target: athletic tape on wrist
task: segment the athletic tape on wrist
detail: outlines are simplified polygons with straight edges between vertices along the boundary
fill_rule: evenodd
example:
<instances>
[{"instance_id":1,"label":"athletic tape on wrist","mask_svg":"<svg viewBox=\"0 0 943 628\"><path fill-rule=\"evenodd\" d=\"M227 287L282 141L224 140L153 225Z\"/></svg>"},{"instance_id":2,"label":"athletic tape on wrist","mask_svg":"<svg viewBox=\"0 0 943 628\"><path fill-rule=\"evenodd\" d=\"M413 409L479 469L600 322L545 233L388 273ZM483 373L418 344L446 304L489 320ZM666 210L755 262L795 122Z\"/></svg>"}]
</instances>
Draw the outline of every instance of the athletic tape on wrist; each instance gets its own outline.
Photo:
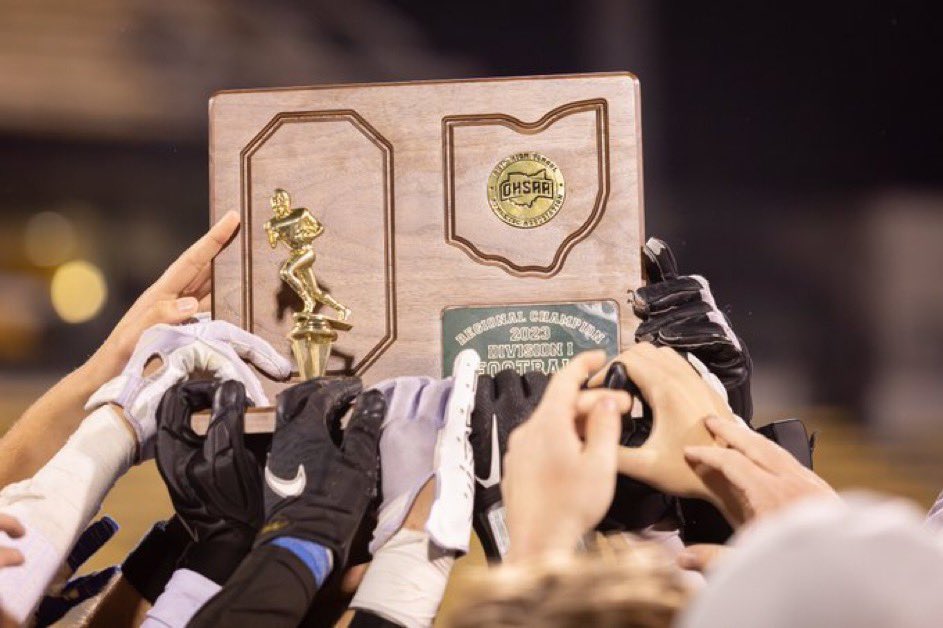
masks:
<instances>
[{"instance_id":1,"label":"athletic tape on wrist","mask_svg":"<svg viewBox=\"0 0 943 628\"><path fill-rule=\"evenodd\" d=\"M186 569L177 569L173 574L164 591L158 598L151 609L147 613L147 617L140 628L164 628L168 626L181 627L185 626L192 618L222 587L218 584L196 572Z\"/></svg>"},{"instance_id":2,"label":"athletic tape on wrist","mask_svg":"<svg viewBox=\"0 0 943 628\"><path fill-rule=\"evenodd\" d=\"M428 533L403 528L398 531L375 555L350 605L354 609L365 610L408 628L424 628L431 626L442 599L455 558L454 552L444 552L431 542Z\"/></svg>"}]
</instances>

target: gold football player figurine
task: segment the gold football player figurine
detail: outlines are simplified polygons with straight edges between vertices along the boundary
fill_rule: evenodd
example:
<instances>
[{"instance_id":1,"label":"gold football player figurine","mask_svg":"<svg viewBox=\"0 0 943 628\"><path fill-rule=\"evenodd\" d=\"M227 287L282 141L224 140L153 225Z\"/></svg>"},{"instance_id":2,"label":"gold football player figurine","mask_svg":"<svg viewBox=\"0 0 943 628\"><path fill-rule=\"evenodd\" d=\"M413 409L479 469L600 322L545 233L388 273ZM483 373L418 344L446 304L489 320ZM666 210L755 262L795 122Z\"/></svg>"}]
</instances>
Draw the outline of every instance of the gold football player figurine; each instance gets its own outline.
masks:
<instances>
[{"instance_id":1,"label":"gold football player figurine","mask_svg":"<svg viewBox=\"0 0 943 628\"><path fill-rule=\"evenodd\" d=\"M307 208L291 208L291 201L289 193L282 189L276 189L270 201L275 217L264 224L271 248L275 248L279 241L285 242L290 250L289 258L280 267L280 277L296 292L303 302L303 313L313 314L315 306L319 302L336 310L339 320L344 321L350 316L350 310L325 291L319 287L313 269L316 258L313 245L314 240L323 233L324 227Z\"/></svg>"},{"instance_id":2,"label":"gold football player figurine","mask_svg":"<svg viewBox=\"0 0 943 628\"><path fill-rule=\"evenodd\" d=\"M296 292L303 302L303 310L294 314L295 325L288 336L302 379L308 379L324 374L331 347L337 336L336 330L349 330L352 326L345 322L351 311L319 286L313 268L316 256L312 242L324 232L324 227L307 208L292 208L290 194L282 189L276 189L270 203L275 216L264 224L270 246L275 249L279 242L284 242L289 250L289 258L281 265L279 273L282 280ZM337 311L337 320L313 312L318 302Z\"/></svg>"}]
</instances>

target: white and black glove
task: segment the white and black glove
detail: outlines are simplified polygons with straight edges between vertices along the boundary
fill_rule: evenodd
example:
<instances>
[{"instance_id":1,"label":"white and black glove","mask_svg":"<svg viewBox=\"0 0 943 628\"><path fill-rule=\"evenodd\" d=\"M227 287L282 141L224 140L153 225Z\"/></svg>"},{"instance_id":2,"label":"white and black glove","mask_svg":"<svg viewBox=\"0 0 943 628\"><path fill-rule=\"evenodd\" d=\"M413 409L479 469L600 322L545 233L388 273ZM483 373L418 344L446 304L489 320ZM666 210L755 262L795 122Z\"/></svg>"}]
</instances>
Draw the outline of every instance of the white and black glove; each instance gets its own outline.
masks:
<instances>
[{"instance_id":1,"label":"white and black glove","mask_svg":"<svg viewBox=\"0 0 943 628\"><path fill-rule=\"evenodd\" d=\"M275 379L285 379L291 374L291 363L277 352L268 342L227 322L202 318L193 323L181 325L160 324L144 331L131 358L122 373L102 386L88 401L85 410L93 410L109 403L122 407L136 434L138 443L137 463L153 457L157 409L165 393L174 385L186 379L194 372L209 372L218 380L237 380L245 386L247 396L257 406L268 406L268 400L258 378L246 362L251 362ZM163 364L154 374L144 376L145 365L155 356L159 357Z\"/></svg>"},{"instance_id":2,"label":"white and black glove","mask_svg":"<svg viewBox=\"0 0 943 628\"><path fill-rule=\"evenodd\" d=\"M382 501L378 524L370 547L373 559L349 607L360 610L353 624L360 625L379 619L382 624L418 628L431 626L441 602L456 555L467 552L470 537L474 490L472 451L468 440L479 358L474 351L466 350L457 355L451 378L402 377L382 382L375 387L386 396L388 409L380 440L381 486ZM409 528L403 525L423 487L434 478L435 496L423 529Z\"/></svg>"},{"instance_id":3,"label":"white and black glove","mask_svg":"<svg viewBox=\"0 0 943 628\"><path fill-rule=\"evenodd\" d=\"M717 305L707 280L700 275L679 275L676 260L667 244L656 238L649 238L642 250L642 263L649 282L632 293L630 301L636 315L641 321L635 335L637 342L647 341L658 346L669 346L681 352L694 355L720 380L727 392L727 399L733 412L749 424L753 414L750 386L752 363L746 345L733 331L729 320Z\"/></svg>"},{"instance_id":4,"label":"white and black glove","mask_svg":"<svg viewBox=\"0 0 943 628\"><path fill-rule=\"evenodd\" d=\"M489 560L500 561L509 549L509 539L501 490L501 480L503 476L503 458L507 450L510 433L528 419L540 400L549 382L549 377L541 372L530 372L520 376L515 370L507 369L493 376L479 375L472 421L471 443L474 454L475 472L475 493L474 528Z\"/></svg>"},{"instance_id":5,"label":"white and black glove","mask_svg":"<svg viewBox=\"0 0 943 628\"><path fill-rule=\"evenodd\" d=\"M436 494L425 529L440 548L463 553L467 552L470 538L474 490L472 449L469 444L472 408L475 396L476 374L480 361L475 351L467 350L457 355L452 377L444 379L425 377L399 377L381 382L374 388L384 394L388 408L380 440L381 480L381 503L377 527L369 550L375 554L400 528L422 487L434 476L436 483Z\"/></svg>"}]
</instances>

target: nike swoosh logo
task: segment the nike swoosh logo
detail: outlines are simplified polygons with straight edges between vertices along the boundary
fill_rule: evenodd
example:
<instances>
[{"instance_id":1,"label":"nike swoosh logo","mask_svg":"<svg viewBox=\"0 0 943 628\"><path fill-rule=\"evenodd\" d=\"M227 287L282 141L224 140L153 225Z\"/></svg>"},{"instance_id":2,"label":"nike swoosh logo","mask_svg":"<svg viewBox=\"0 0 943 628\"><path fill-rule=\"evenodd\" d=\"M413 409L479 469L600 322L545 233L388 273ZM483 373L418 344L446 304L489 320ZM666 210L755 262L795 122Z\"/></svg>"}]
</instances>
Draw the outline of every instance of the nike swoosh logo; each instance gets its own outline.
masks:
<instances>
[{"instance_id":1,"label":"nike swoosh logo","mask_svg":"<svg viewBox=\"0 0 943 628\"><path fill-rule=\"evenodd\" d=\"M306 485L306 474L303 466L299 464L297 472L294 478L287 480L280 478L273 473L266 464L264 471L265 481L269 488L278 495L283 498L296 497L302 493Z\"/></svg>"},{"instance_id":2,"label":"nike swoosh logo","mask_svg":"<svg viewBox=\"0 0 943 628\"><path fill-rule=\"evenodd\" d=\"M498 485L501 479L500 474L500 451L497 418L493 413L492 422L491 455L490 460L491 460L489 474L488 478L481 478L476 475L476 481L485 489Z\"/></svg>"}]
</instances>

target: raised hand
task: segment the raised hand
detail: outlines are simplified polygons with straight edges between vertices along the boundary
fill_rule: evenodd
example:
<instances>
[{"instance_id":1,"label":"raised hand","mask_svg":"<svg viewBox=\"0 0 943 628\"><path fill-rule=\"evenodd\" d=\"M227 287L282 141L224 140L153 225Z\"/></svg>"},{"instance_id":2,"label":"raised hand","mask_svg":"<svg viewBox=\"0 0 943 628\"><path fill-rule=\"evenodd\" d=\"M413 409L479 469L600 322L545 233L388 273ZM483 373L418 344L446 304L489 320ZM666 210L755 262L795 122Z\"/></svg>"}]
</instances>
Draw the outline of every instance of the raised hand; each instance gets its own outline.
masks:
<instances>
[{"instance_id":1,"label":"raised hand","mask_svg":"<svg viewBox=\"0 0 943 628\"><path fill-rule=\"evenodd\" d=\"M186 321L200 312L208 311L210 294L212 261L233 236L239 226L240 220L237 212L228 212L218 221L198 240L179 256L151 286L134 302L90 361L101 382L117 375L131 356L143 332L157 324L176 324Z\"/></svg>"},{"instance_id":2,"label":"raised hand","mask_svg":"<svg viewBox=\"0 0 943 628\"><path fill-rule=\"evenodd\" d=\"M707 385L691 365L673 349L668 347L657 348L649 343L639 343L621 354L616 360L624 364L628 376L635 384L652 409L653 423L651 434L639 448L621 447L619 454L619 471L672 495L690 497L713 498L713 494L685 460L683 448L692 445L714 445L714 440L704 424L704 418L713 415L724 421L739 422L722 398Z\"/></svg>"},{"instance_id":3,"label":"raised hand","mask_svg":"<svg viewBox=\"0 0 943 628\"><path fill-rule=\"evenodd\" d=\"M378 475L378 443L386 406L382 393L373 390L361 393L362 385L358 378L316 378L288 388L278 396L276 426L264 473L265 523L257 538L258 545L283 537L288 537L317 543L331 552L334 572L338 572L346 563L352 540L369 504L376 494ZM340 421L353 403L354 409L346 428L341 430Z\"/></svg>"},{"instance_id":4,"label":"raised hand","mask_svg":"<svg viewBox=\"0 0 943 628\"><path fill-rule=\"evenodd\" d=\"M631 400L627 392L606 389L582 390L587 378L605 364L605 354L594 351L578 355L563 369L555 374L531 417L511 433L505 458L505 473L501 483L510 538L509 560L517 560L548 551L573 549L583 534L594 527L604 515L612 500L615 487L622 414L630 410Z\"/></svg>"},{"instance_id":5,"label":"raised hand","mask_svg":"<svg viewBox=\"0 0 943 628\"><path fill-rule=\"evenodd\" d=\"M724 514L732 525L737 526L778 511L795 502L812 497L839 499L834 490L810 469L803 465L789 452L765 437L736 422L725 421L712 416L705 420L706 429L720 442L726 443L726 447L690 445L683 450L686 459L709 487L714 497L712 501Z\"/></svg>"},{"instance_id":6,"label":"raised hand","mask_svg":"<svg viewBox=\"0 0 943 628\"><path fill-rule=\"evenodd\" d=\"M464 351L456 357L452 378L400 377L380 382L376 387L386 398L388 408L380 440L381 488L382 501L376 530L370 546L371 553L375 553L400 529L422 488L434 478L435 494L426 519L421 526L441 549L467 553L470 536L474 493L472 451L469 440L477 370L480 361L475 351Z\"/></svg>"},{"instance_id":7,"label":"raised hand","mask_svg":"<svg viewBox=\"0 0 943 628\"><path fill-rule=\"evenodd\" d=\"M191 373L199 371L212 373L218 380L236 380L243 384L249 398L257 405L267 405L268 401L258 377L243 360L253 363L278 380L290 376L291 363L277 352L269 343L227 322L205 319L183 325L158 325L146 331L141 337L133 355L121 374L104 385L89 399L85 409L91 410L110 402L124 408L124 415L134 430L139 446L138 461L153 456L153 439L156 429L155 414L162 397L171 386L186 379ZM156 357L162 364L155 372L145 375L149 362Z\"/></svg>"},{"instance_id":8,"label":"raised hand","mask_svg":"<svg viewBox=\"0 0 943 628\"><path fill-rule=\"evenodd\" d=\"M157 437L156 456L158 468L166 484L178 516L192 534L194 542L181 559L181 564L222 585L247 554L263 521L261 462L244 444L244 413L249 404L243 385L237 381L194 381L174 386L164 396L158 413L160 425ZM191 428L192 413L212 408L212 416L205 436L198 436Z\"/></svg>"},{"instance_id":9,"label":"raised hand","mask_svg":"<svg viewBox=\"0 0 943 628\"><path fill-rule=\"evenodd\" d=\"M728 401L736 414L749 423L752 418L752 400L750 390L752 363L745 344L732 330L729 320L717 306L709 284L704 277L697 275L679 275L676 261L668 245L658 238L650 238L643 247L642 258L648 282L633 293L631 301L634 311L641 321L635 335L638 342L650 342L657 346L669 346L679 351L694 354L721 381L727 392Z\"/></svg>"},{"instance_id":10,"label":"raised hand","mask_svg":"<svg viewBox=\"0 0 943 628\"><path fill-rule=\"evenodd\" d=\"M472 419L471 443L474 455L475 485L474 528L489 559L498 561L507 553L509 545L505 511L501 491L501 482L503 475L503 459L508 447L508 439L512 431L528 419L542 397L550 378L541 372L529 372L522 376L512 369L499 372L496 376L479 375Z\"/></svg>"}]
</instances>

